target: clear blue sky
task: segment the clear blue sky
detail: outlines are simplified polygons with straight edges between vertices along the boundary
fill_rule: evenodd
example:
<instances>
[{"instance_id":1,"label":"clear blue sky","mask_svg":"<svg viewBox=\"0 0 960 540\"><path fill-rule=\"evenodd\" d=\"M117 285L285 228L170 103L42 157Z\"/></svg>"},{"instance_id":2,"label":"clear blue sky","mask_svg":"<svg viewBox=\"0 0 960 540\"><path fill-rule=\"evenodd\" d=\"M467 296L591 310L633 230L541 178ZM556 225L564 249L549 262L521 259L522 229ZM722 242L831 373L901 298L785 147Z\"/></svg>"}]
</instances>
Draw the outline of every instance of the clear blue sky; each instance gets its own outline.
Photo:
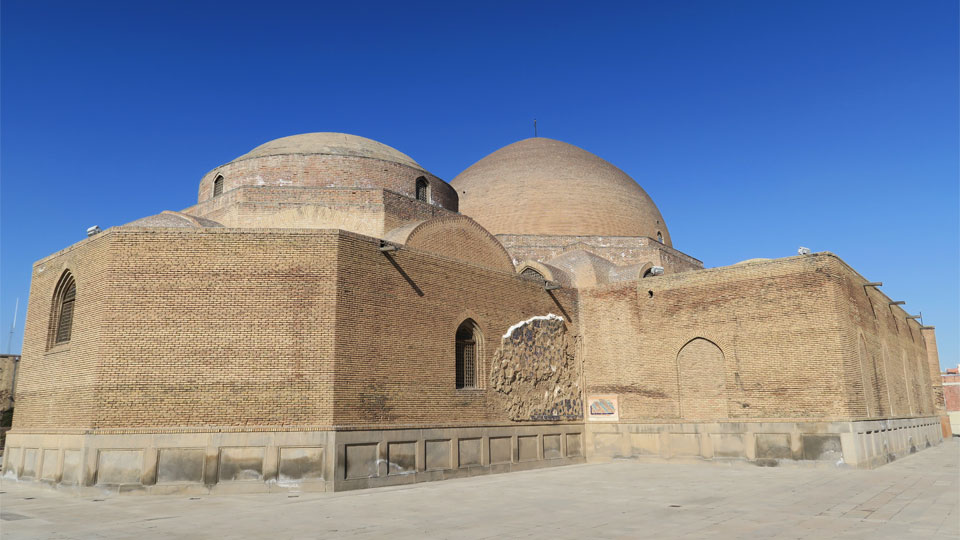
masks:
<instances>
[{"instance_id":1,"label":"clear blue sky","mask_svg":"<svg viewBox=\"0 0 960 540\"><path fill-rule=\"evenodd\" d=\"M532 118L538 118L541 135L576 144L614 163L643 185L664 214L676 247L716 267L749 258L791 256L800 245L835 252L870 280L884 281L884 291L937 328L942 365L958 364L958 4L955 0L883 1L477 2L466 8L459 3L237 2L54 2L4 0L0 9L0 168L2 175L0 339L4 353L16 298L21 298L21 316L11 350L18 352L32 262L84 238L87 226L110 227L165 210L193 205L202 174L272 138L310 131L339 131L370 137L399 149L447 181L492 150L532 135Z\"/></svg>"}]
</instances>

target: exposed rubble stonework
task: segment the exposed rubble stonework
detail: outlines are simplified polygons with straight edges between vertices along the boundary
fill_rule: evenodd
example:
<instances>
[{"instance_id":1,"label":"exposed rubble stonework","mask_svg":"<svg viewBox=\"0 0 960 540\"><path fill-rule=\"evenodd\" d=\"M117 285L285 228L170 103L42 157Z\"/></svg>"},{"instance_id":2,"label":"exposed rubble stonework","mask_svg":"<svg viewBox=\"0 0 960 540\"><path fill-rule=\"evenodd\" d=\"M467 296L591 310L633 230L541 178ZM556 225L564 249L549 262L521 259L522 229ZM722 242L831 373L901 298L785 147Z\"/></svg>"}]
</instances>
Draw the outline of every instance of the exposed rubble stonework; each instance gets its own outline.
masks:
<instances>
[{"instance_id":1,"label":"exposed rubble stonework","mask_svg":"<svg viewBox=\"0 0 960 540\"><path fill-rule=\"evenodd\" d=\"M565 323L561 317L552 314L532 318L515 325L503 336L492 362L491 385L508 413L509 418L515 421L578 420L583 419L581 376L576 353L576 338L567 332Z\"/></svg>"}]
</instances>

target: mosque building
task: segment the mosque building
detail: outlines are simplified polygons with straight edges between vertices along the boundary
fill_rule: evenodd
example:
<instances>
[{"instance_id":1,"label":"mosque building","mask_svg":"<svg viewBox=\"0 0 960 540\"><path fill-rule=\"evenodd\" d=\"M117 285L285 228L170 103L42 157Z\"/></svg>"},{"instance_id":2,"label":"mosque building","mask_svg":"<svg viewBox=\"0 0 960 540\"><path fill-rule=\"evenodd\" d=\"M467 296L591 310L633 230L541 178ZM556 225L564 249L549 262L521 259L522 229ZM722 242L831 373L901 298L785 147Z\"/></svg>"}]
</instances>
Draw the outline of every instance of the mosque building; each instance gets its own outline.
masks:
<instances>
[{"instance_id":1,"label":"mosque building","mask_svg":"<svg viewBox=\"0 0 960 540\"><path fill-rule=\"evenodd\" d=\"M767 466L809 461L869 469L938 443L948 434L934 333L835 255L825 252L711 268L675 248L666 221L649 195L623 171L584 149L546 138L525 139L495 151L446 183L394 148L362 137L336 133L310 133L272 140L202 176L196 204L101 231L34 264L12 429L5 438L4 476L73 490L220 493L278 490L347 490L622 458L677 461L738 460Z\"/></svg>"}]
</instances>

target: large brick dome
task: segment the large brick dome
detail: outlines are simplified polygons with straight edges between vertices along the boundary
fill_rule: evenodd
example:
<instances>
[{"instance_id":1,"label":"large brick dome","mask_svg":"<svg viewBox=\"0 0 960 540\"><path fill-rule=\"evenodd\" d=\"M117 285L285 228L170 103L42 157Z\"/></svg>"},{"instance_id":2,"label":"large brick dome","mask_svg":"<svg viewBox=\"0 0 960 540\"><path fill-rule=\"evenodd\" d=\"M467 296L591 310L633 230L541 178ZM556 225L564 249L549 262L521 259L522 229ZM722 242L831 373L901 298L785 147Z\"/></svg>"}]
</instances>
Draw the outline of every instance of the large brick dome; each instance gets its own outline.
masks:
<instances>
[{"instance_id":1,"label":"large brick dome","mask_svg":"<svg viewBox=\"0 0 960 540\"><path fill-rule=\"evenodd\" d=\"M563 142L545 138L531 138L514 143L492 153L471 166L450 182L458 194L460 212L471 217L494 234L598 236L644 236L657 239L659 234L665 244L672 246L668 230L658 209L646 192L630 177L612 164L585 150Z\"/></svg>"}]
</instances>

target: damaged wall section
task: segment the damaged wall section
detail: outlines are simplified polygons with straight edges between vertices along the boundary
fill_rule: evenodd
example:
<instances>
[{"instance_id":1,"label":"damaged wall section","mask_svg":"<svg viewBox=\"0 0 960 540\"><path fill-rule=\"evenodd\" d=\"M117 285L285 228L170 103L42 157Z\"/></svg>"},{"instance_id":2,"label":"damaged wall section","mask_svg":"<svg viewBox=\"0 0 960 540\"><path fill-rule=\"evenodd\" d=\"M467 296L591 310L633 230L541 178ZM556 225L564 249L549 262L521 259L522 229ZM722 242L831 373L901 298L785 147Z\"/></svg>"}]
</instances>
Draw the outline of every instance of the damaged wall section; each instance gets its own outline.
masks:
<instances>
[{"instance_id":1,"label":"damaged wall section","mask_svg":"<svg viewBox=\"0 0 960 540\"><path fill-rule=\"evenodd\" d=\"M583 414L580 365L577 355L577 337L568 333L563 318L550 314L532 318L512 326L502 338L500 347L495 353L492 364L491 385L510 418L515 421L532 421L583 420Z\"/></svg>"}]
</instances>

